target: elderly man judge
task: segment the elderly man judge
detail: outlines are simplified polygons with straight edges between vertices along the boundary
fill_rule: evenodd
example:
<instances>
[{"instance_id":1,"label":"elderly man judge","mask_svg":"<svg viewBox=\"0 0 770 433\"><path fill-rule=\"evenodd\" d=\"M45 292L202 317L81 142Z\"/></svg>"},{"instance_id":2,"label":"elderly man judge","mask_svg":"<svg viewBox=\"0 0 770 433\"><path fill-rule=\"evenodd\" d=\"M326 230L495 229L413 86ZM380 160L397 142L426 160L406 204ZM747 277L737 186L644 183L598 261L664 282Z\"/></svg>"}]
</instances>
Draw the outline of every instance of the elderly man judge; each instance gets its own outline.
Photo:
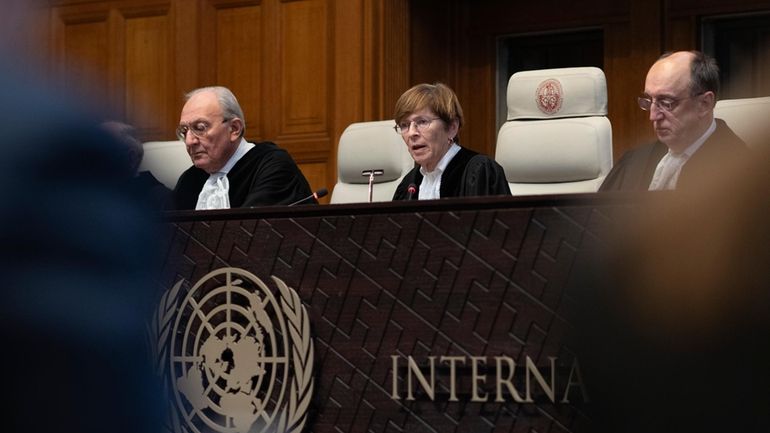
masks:
<instances>
[{"instance_id":1,"label":"elderly man judge","mask_svg":"<svg viewBox=\"0 0 770 433\"><path fill-rule=\"evenodd\" d=\"M317 203L307 181L289 154L272 142L250 143L244 139L245 122L243 112L234 94L228 88L217 86L197 89L187 94L176 135L185 143L193 165L181 175L174 191L174 201L176 209L194 209L201 210L288 204L310 197L307 202Z\"/></svg>"}]
</instances>

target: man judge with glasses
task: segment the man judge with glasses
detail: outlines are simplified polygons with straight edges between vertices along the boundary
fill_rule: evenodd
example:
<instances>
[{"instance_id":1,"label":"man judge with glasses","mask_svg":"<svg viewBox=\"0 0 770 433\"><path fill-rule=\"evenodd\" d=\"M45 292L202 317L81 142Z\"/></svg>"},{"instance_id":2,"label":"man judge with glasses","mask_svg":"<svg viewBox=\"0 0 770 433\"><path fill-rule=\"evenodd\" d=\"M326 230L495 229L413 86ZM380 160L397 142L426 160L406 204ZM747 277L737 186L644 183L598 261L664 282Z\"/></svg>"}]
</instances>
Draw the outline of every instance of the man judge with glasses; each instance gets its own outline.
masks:
<instances>
[{"instance_id":1,"label":"man judge with glasses","mask_svg":"<svg viewBox=\"0 0 770 433\"><path fill-rule=\"evenodd\" d=\"M682 51L664 54L653 64L646 77L644 95L638 98L640 109L647 111L658 141L626 152L613 168L601 186L600 191L619 190L669 190L693 187L699 183L699 179L718 177L727 172L728 166L745 155L747 146L722 120L714 118L714 110L719 88L719 69L714 59L697 51Z\"/></svg>"},{"instance_id":2,"label":"man judge with glasses","mask_svg":"<svg viewBox=\"0 0 770 433\"><path fill-rule=\"evenodd\" d=\"M312 195L309 184L289 154L270 142L250 143L244 139L245 122L242 110L232 92L223 86L197 88L186 95L186 102L182 110L177 135L185 144L193 165L181 175L173 192L175 208L201 210L288 204L304 199ZM313 197L307 203L317 203Z\"/></svg>"}]
</instances>

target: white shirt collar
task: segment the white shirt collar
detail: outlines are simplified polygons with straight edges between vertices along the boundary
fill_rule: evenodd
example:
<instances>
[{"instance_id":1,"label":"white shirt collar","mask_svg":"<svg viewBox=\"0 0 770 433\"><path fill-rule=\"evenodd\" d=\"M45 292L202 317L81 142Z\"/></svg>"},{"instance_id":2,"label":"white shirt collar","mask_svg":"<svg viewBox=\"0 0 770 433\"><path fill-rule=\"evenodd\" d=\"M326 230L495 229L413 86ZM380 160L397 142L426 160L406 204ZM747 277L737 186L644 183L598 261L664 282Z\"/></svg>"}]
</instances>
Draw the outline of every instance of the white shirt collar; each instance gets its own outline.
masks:
<instances>
[{"instance_id":1,"label":"white shirt collar","mask_svg":"<svg viewBox=\"0 0 770 433\"><path fill-rule=\"evenodd\" d=\"M453 142L450 147L445 154L441 159L434 170L430 172L426 170L421 165L420 172L424 177L435 173L441 174L446 168L455 155L461 150L460 146Z\"/></svg>"},{"instance_id":2,"label":"white shirt collar","mask_svg":"<svg viewBox=\"0 0 770 433\"><path fill-rule=\"evenodd\" d=\"M434 170L428 173L421 165L420 172L424 176L419 189L418 196L419 200L436 199L440 198L441 179L443 172L456 154L461 150L460 146L453 142L449 149L441 159Z\"/></svg>"},{"instance_id":3,"label":"white shirt collar","mask_svg":"<svg viewBox=\"0 0 770 433\"><path fill-rule=\"evenodd\" d=\"M681 153L684 154L686 159L689 159L703 144L714 132L716 128L716 123L714 118L710 125L701 137L689 146Z\"/></svg>"}]
</instances>

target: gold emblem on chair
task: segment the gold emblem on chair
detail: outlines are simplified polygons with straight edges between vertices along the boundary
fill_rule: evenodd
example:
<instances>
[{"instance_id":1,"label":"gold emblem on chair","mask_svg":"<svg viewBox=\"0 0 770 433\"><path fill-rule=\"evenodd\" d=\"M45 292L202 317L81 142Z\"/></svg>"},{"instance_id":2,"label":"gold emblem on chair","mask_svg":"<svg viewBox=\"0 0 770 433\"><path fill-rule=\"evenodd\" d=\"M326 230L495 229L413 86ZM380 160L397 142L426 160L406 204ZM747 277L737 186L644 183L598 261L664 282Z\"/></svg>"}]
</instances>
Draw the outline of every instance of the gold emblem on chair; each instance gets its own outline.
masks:
<instances>
[{"instance_id":1,"label":"gold emblem on chair","mask_svg":"<svg viewBox=\"0 0 770 433\"><path fill-rule=\"evenodd\" d=\"M157 368L169 393L170 431L178 432L262 433L273 432L300 432L304 426L313 388L313 349L308 316L296 292L275 276L273 290L251 273L238 268L223 268L207 274L185 294L181 294L182 280L163 295L150 330L157 344Z\"/></svg>"}]
</instances>

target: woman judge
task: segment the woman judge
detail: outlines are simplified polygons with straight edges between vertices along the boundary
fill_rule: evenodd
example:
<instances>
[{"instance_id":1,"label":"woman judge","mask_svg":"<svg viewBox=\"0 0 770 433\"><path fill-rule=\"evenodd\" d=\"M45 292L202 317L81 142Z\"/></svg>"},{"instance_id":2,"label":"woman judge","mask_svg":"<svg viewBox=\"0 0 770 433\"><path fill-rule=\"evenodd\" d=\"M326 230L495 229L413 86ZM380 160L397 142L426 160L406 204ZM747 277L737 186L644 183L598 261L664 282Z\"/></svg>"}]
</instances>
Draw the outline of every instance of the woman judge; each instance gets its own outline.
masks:
<instances>
[{"instance_id":1,"label":"woman judge","mask_svg":"<svg viewBox=\"0 0 770 433\"><path fill-rule=\"evenodd\" d=\"M396 124L394 128L402 137L416 165L404 178L397 188L393 200L421 199L419 200L453 197L493 195L510 195L510 191L503 168L490 158L460 146L458 133L463 121L462 109L454 92L444 84L419 84L404 92L396 103L394 116Z\"/></svg>"}]
</instances>

